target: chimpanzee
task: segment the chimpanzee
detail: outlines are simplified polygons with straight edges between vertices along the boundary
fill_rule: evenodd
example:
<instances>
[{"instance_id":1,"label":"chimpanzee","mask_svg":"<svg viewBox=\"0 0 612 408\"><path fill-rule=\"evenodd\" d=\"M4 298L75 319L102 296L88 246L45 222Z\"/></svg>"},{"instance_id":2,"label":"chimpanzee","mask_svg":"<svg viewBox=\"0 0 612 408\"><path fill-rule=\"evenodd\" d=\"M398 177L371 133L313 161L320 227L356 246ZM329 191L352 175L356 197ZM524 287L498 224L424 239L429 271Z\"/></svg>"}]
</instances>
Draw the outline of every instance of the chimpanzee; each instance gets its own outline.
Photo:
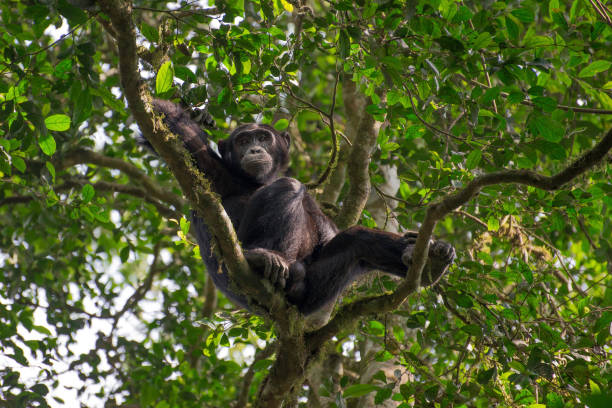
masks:
<instances>
[{"instance_id":1,"label":"chimpanzee","mask_svg":"<svg viewBox=\"0 0 612 408\"><path fill-rule=\"evenodd\" d=\"M206 134L184 109L170 101L154 100L154 109L164 115L164 119L170 130L181 137L198 167L210 180L213 188L221 197L223 206L231 219L247 259L252 268L285 292L288 300L292 303L317 326L325 322L341 292L358 277L374 269L404 277L410 264L417 233L400 235L356 225L340 232L333 221L324 214L301 182L295 179L281 176L288 168L290 135L263 124L248 124L237 127L227 139L218 141L219 154L210 148ZM233 302L246 308L248 303L243 296L230 290L227 273L219 264L211 249L211 234L201 218L194 213L192 222L204 262L217 287ZM431 241L429 256L422 278L422 285L435 285L455 258L455 249L443 241Z\"/></svg>"}]
</instances>

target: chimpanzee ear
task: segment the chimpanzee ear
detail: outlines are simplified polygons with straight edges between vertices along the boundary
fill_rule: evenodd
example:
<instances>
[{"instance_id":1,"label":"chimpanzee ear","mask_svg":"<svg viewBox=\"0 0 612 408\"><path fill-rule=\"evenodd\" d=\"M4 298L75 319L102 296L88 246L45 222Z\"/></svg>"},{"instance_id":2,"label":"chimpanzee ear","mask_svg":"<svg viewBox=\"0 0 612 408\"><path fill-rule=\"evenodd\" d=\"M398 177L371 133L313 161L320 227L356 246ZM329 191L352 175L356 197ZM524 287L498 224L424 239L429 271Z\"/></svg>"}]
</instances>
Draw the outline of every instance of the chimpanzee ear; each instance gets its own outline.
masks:
<instances>
[{"instance_id":1,"label":"chimpanzee ear","mask_svg":"<svg viewBox=\"0 0 612 408\"><path fill-rule=\"evenodd\" d=\"M290 146L290 136L289 132L285 131L280 133L280 137L286 144L288 150Z\"/></svg>"},{"instance_id":2,"label":"chimpanzee ear","mask_svg":"<svg viewBox=\"0 0 612 408\"><path fill-rule=\"evenodd\" d=\"M224 161L231 161L231 149L230 144L227 140L223 139L217 142L219 152L221 156Z\"/></svg>"}]
</instances>

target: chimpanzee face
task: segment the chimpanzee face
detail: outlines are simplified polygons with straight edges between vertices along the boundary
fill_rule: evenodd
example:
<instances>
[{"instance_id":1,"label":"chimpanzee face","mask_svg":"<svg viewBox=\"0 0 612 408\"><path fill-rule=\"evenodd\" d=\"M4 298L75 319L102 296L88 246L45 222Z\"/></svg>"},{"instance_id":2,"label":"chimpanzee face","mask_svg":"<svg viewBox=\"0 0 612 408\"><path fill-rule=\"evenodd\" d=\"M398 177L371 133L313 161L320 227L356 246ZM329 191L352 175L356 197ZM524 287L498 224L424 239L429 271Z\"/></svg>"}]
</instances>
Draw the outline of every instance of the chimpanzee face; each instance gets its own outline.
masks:
<instances>
[{"instance_id":1,"label":"chimpanzee face","mask_svg":"<svg viewBox=\"0 0 612 408\"><path fill-rule=\"evenodd\" d=\"M240 162L240 166L246 173L259 180L261 176L265 176L269 174L273 167L274 161L271 155L271 147L274 142L274 136L267 129L255 129L257 130L243 132L237 135L233 141L234 150Z\"/></svg>"},{"instance_id":2,"label":"chimpanzee face","mask_svg":"<svg viewBox=\"0 0 612 408\"><path fill-rule=\"evenodd\" d=\"M257 181L264 184L273 178L277 172L284 170L288 163L289 136L285 133L280 133L268 125L255 124L241 125L233 132L227 142L221 141L219 145L224 161L228 162L235 168L237 167Z\"/></svg>"}]
</instances>

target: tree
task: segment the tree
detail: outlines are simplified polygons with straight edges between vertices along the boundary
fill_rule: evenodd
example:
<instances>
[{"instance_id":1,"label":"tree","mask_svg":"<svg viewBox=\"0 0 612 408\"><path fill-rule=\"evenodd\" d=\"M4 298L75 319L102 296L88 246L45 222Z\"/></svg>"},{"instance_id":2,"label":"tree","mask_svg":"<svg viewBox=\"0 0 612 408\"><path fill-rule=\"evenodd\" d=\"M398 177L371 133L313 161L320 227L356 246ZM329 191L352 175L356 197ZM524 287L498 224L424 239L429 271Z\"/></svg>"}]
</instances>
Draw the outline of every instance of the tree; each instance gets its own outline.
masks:
<instances>
[{"instance_id":1,"label":"tree","mask_svg":"<svg viewBox=\"0 0 612 408\"><path fill-rule=\"evenodd\" d=\"M83 403L125 407L314 406L455 406L606 407L611 405L612 243L612 107L611 90L612 11L600 0L476 2L448 0L422 1L220 1L208 4L116 0L35 2L24 0L1 4L0 69L0 289L0 397L11 406L58 406L75 393ZM260 121L291 132L293 138L291 176L301 179L342 228L356 223L399 231L419 227L415 260L403 281L381 275L355 284L339 303L331 320L318 330L306 331L302 316L250 270L224 210L176 138L150 109L151 95L203 106L217 124L210 137L217 141L238 123ZM217 240L217 249L235 281L267 308L260 317L237 309L214 291L189 231L189 208L201 213ZM442 283L432 289L418 290L428 242L433 233L456 246L460 257ZM152 144L166 164L139 148L134 139L140 133Z\"/></svg>"}]
</instances>

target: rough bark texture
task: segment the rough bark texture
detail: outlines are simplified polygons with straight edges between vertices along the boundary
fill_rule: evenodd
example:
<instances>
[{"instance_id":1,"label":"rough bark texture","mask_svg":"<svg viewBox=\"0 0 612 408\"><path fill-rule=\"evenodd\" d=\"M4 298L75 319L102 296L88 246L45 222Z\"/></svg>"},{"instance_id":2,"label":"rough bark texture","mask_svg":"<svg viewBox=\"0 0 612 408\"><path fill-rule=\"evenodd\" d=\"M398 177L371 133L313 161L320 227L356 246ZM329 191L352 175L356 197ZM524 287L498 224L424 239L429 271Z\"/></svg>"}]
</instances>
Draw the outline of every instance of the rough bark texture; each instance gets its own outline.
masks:
<instances>
[{"instance_id":1,"label":"rough bark texture","mask_svg":"<svg viewBox=\"0 0 612 408\"><path fill-rule=\"evenodd\" d=\"M204 219L216 238L221 254L230 274L240 278L231 280L240 283L240 288L269 309L278 309L278 303L284 303L284 300L274 293L270 285L262 285L261 280L252 273L239 245L233 226L218 198L211 190L210 184L192 163L188 153L176 136L170 133L160 118L153 114L150 95L139 74L135 27L132 18L132 6L130 2L119 0L100 1L101 10L109 16L116 35L119 58L119 69L123 90L130 110L143 134L164 160L176 178L189 201Z\"/></svg>"},{"instance_id":2,"label":"rough bark texture","mask_svg":"<svg viewBox=\"0 0 612 408\"><path fill-rule=\"evenodd\" d=\"M336 220L339 228L344 229L357 223L369 196L370 190L369 166L371 158L371 153L377 140L377 133L375 125L375 119L370 115L364 112L359 123L348 160L347 167L347 173L350 185L349 190L343 201L342 209ZM370 99L367 104L372 104Z\"/></svg>"}]
</instances>

